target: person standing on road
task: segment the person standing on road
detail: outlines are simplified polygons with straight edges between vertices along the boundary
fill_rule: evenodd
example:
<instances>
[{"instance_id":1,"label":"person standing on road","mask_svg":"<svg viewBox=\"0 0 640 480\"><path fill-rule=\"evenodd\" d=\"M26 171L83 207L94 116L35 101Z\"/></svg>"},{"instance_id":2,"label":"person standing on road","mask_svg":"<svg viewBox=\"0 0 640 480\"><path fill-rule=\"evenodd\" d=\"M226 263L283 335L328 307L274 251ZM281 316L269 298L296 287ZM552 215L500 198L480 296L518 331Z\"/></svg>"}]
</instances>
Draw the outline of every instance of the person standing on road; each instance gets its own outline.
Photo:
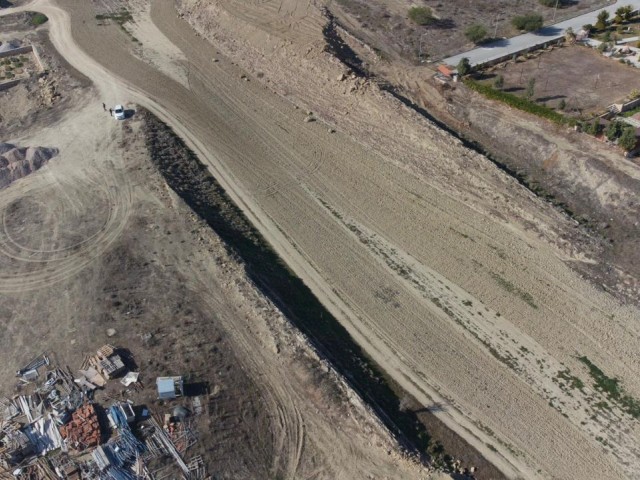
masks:
<instances>
[{"instance_id":1,"label":"person standing on road","mask_svg":"<svg viewBox=\"0 0 640 480\"><path fill-rule=\"evenodd\" d=\"M109 113L111 117L112 115L112 108L109 108Z\"/></svg>"},{"instance_id":2,"label":"person standing on road","mask_svg":"<svg viewBox=\"0 0 640 480\"><path fill-rule=\"evenodd\" d=\"M103 110L106 111L106 105L103 101L103 105L102 103L103 107Z\"/></svg>"}]
</instances>

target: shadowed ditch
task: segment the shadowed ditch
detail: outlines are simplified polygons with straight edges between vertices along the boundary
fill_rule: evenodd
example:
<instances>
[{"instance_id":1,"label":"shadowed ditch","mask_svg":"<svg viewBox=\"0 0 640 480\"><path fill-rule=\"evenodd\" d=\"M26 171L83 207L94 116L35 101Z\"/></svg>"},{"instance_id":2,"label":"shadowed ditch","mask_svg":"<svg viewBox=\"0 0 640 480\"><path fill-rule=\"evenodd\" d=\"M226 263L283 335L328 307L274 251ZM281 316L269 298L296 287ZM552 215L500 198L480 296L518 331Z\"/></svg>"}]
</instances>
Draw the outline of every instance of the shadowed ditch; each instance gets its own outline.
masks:
<instances>
[{"instance_id":1,"label":"shadowed ditch","mask_svg":"<svg viewBox=\"0 0 640 480\"><path fill-rule=\"evenodd\" d=\"M452 450L468 453L456 456L466 465L480 467L483 474L476 478L503 478L502 474L486 461L459 437L450 431L426 408L409 396L370 359L333 315L324 307L305 284L285 264L229 197L207 168L170 128L143 108L138 113L143 118L145 139L154 165L171 188L185 201L188 206L206 222L225 243L231 252L245 263L247 275L267 297L271 299L348 381L359 394L376 412L406 450L442 466L450 466L454 459L444 451L451 443L457 447Z\"/></svg>"}]
</instances>

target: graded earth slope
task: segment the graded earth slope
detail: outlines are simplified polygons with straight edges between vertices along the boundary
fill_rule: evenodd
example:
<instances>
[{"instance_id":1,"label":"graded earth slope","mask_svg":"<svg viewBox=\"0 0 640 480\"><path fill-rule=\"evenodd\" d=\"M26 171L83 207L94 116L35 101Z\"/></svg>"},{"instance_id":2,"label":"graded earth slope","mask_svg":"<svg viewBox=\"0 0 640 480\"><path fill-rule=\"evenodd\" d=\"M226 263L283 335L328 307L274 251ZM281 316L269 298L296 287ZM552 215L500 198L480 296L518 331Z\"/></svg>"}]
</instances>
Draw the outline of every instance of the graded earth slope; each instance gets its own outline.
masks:
<instances>
[{"instance_id":1,"label":"graded earth slope","mask_svg":"<svg viewBox=\"0 0 640 480\"><path fill-rule=\"evenodd\" d=\"M339 73L318 44L319 33L307 34L323 22L320 12L309 4L299 20L295 8L285 9L286 17L270 3L227 2L242 9L241 21L252 34L234 40L224 23L236 21L232 12L220 14L220 46L240 61L249 48L274 48L272 57L249 56L255 67L293 77L291 87L284 80L276 86L322 107L348 105L349 116L334 134L320 121L303 121L308 116L269 90L255 78L240 79L244 73L177 18L171 2L153 2L150 16L160 32L186 56L187 88L131 54L131 40L117 28L96 27L90 5L60 0L70 16L42 1L36 5L51 17L54 42L79 71L125 83L131 98L145 105L169 122L201 156L230 194L291 267L344 324L353 336L386 371L427 408L435 407L443 421L470 440L510 477L609 478L631 477L638 470L638 425L627 401L640 397L640 360L636 353L640 316L637 308L625 307L578 276L563 261L581 256L561 240L571 223L539 199L527 193L484 158L463 147L458 141L376 91L342 99L329 86ZM586 367L577 357L584 357L612 377L619 377L626 396L611 397L597 391ZM320 67L305 74L300 65L308 54ZM289 53L286 64L276 49Z\"/></svg>"},{"instance_id":2,"label":"graded earth slope","mask_svg":"<svg viewBox=\"0 0 640 480\"><path fill-rule=\"evenodd\" d=\"M137 114L123 122L117 122L101 107L102 98L110 102L125 95L125 89L92 75L95 85L76 97L59 121L35 123L17 144L49 144L57 150L16 149L13 145L0 144L0 160L36 162L38 155L58 153L56 159L0 190L0 359L0 397L15 394L15 371L44 350L57 363L75 372L86 355L108 342L131 352L144 387L135 390L136 405L146 405L157 415L171 407L158 401L154 378L179 372L209 394L200 394L202 413L192 412L192 426L198 433L198 441L183 455L186 461L200 454L214 478L301 478L338 479L373 478L406 479L443 478L402 454L395 439L347 384L247 277L246 268L203 220L193 213L169 187L155 167L157 154L175 158L184 154L171 131L151 116ZM116 380L115 390L94 392L98 404L107 405L124 392ZM84 102L88 95L99 101Z\"/></svg>"}]
</instances>

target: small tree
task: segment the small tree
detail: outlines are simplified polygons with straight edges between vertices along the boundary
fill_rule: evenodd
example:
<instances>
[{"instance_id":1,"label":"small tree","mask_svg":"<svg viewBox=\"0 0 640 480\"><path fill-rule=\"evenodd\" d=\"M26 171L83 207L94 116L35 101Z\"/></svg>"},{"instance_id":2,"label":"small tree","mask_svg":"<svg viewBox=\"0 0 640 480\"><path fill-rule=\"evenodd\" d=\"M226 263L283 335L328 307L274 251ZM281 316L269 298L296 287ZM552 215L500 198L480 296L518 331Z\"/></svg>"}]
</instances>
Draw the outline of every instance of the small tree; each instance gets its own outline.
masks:
<instances>
[{"instance_id":1,"label":"small tree","mask_svg":"<svg viewBox=\"0 0 640 480\"><path fill-rule=\"evenodd\" d=\"M535 78L531 78L528 82L525 94L526 98L530 100L533 96L535 92L535 85L536 81Z\"/></svg>"},{"instance_id":2,"label":"small tree","mask_svg":"<svg viewBox=\"0 0 640 480\"><path fill-rule=\"evenodd\" d=\"M609 17L609 13L607 10L603 10L598 14L597 19L597 21L595 25L595 28L600 31L606 29L606 28L608 24Z\"/></svg>"},{"instance_id":3,"label":"small tree","mask_svg":"<svg viewBox=\"0 0 640 480\"><path fill-rule=\"evenodd\" d=\"M464 76L470 73L471 71L471 65L468 58L466 57L462 57L457 66L457 71L460 76Z\"/></svg>"},{"instance_id":4,"label":"small tree","mask_svg":"<svg viewBox=\"0 0 640 480\"><path fill-rule=\"evenodd\" d=\"M498 75L494 82L494 87L499 90L501 90L504 86L504 79L502 75Z\"/></svg>"},{"instance_id":5,"label":"small tree","mask_svg":"<svg viewBox=\"0 0 640 480\"><path fill-rule=\"evenodd\" d=\"M531 31L538 30L543 26L544 22L542 15L535 13L528 13L528 14L517 16L512 19L512 23L517 30Z\"/></svg>"},{"instance_id":6,"label":"small tree","mask_svg":"<svg viewBox=\"0 0 640 480\"><path fill-rule=\"evenodd\" d=\"M635 129L634 127L630 126L625 127L618 141L618 145L626 151L630 151L636 146L637 140Z\"/></svg>"},{"instance_id":7,"label":"small tree","mask_svg":"<svg viewBox=\"0 0 640 480\"><path fill-rule=\"evenodd\" d=\"M629 5L623 6L618 8L615 13L616 16L614 20L616 24L617 23L627 22L632 18L633 6Z\"/></svg>"},{"instance_id":8,"label":"small tree","mask_svg":"<svg viewBox=\"0 0 640 480\"><path fill-rule=\"evenodd\" d=\"M589 34L594 32L595 29L593 25L591 24L586 24L582 26L582 28L585 32L589 33Z\"/></svg>"},{"instance_id":9,"label":"small tree","mask_svg":"<svg viewBox=\"0 0 640 480\"><path fill-rule=\"evenodd\" d=\"M415 23L419 25L428 25L434 22L435 20L429 7L411 7L408 12L408 17Z\"/></svg>"},{"instance_id":10,"label":"small tree","mask_svg":"<svg viewBox=\"0 0 640 480\"><path fill-rule=\"evenodd\" d=\"M474 43L479 43L486 38L487 34L487 29L483 25L479 24L474 24L467 28L465 32L465 36Z\"/></svg>"}]
</instances>

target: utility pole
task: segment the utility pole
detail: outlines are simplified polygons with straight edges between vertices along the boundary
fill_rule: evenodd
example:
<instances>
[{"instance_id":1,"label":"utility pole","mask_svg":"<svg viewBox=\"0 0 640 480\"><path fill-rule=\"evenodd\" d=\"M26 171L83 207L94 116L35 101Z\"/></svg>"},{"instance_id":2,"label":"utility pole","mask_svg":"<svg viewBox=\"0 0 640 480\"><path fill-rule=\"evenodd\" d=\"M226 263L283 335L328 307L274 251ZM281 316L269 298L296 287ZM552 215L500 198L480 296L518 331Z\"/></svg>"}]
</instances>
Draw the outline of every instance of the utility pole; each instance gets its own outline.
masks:
<instances>
[{"instance_id":1,"label":"utility pole","mask_svg":"<svg viewBox=\"0 0 640 480\"><path fill-rule=\"evenodd\" d=\"M556 0L556 4L555 6L553 18L552 23L555 23L555 20L558 7L559 3L560 0Z\"/></svg>"}]
</instances>

